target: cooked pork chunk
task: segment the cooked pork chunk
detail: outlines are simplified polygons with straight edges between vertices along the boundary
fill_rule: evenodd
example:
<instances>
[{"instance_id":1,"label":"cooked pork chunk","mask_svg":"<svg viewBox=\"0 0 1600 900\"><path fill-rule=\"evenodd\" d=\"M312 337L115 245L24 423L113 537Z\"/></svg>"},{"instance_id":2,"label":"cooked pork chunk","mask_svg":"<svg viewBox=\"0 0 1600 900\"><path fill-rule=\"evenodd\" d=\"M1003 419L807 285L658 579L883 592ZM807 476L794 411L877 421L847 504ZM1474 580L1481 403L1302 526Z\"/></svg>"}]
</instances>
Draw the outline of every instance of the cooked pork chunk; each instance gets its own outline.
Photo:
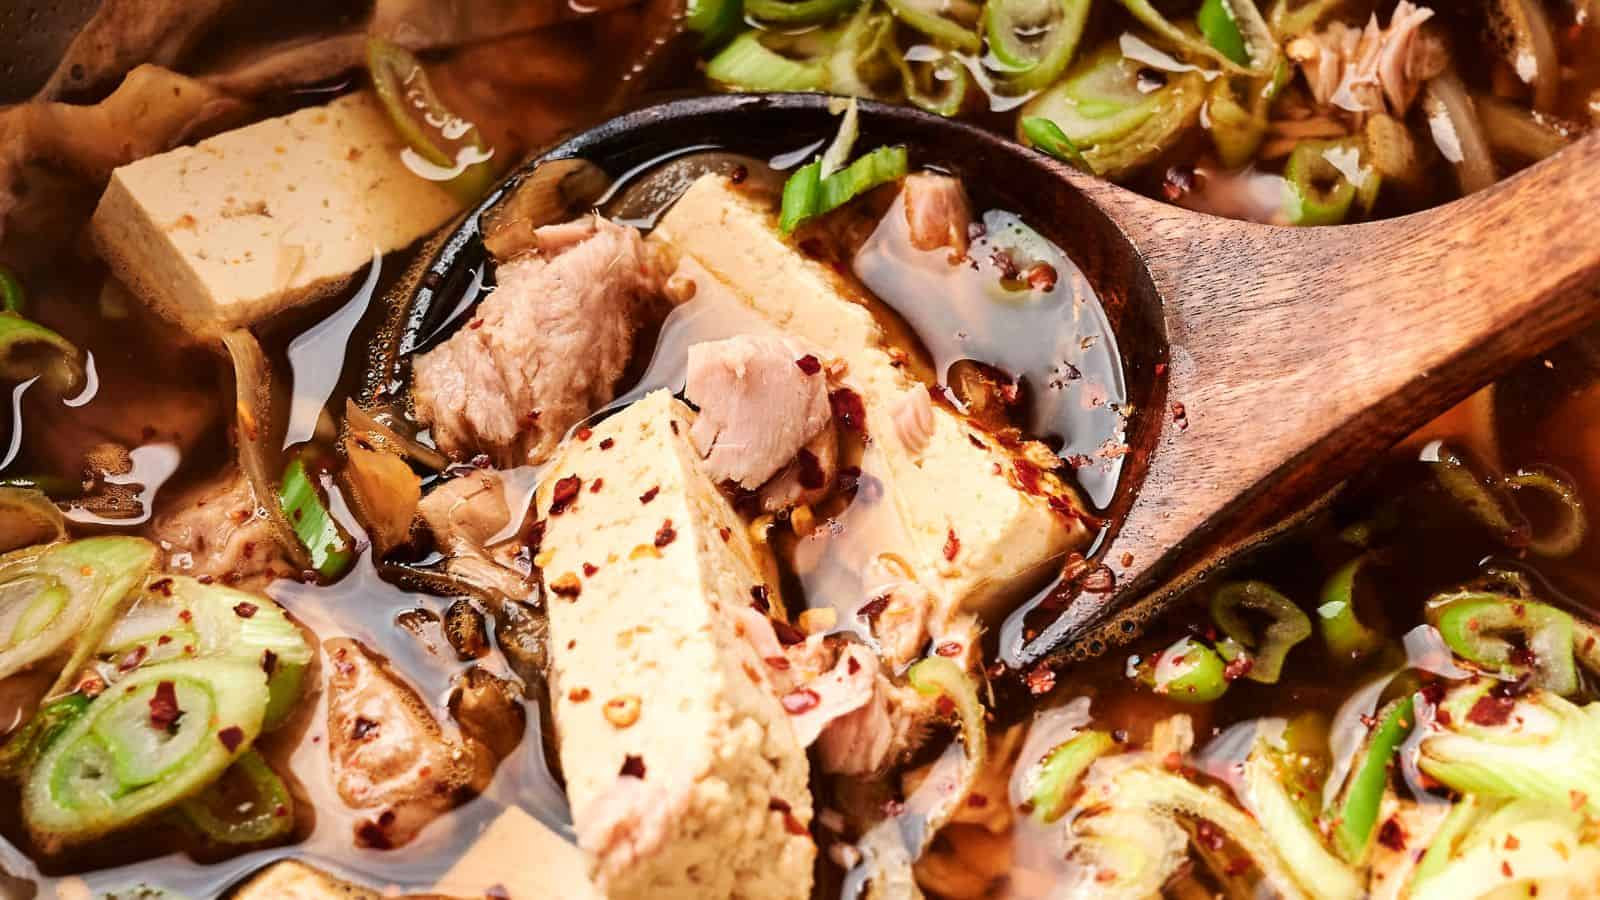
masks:
<instances>
[{"instance_id":1,"label":"cooked pork chunk","mask_svg":"<svg viewBox=\"0 0 1600 900\"><path fill-rule=\"evenodd\" d=\"M439 448L457 459L485 453L502 467L543 462L570 427L613 398L617 382L628 364L635 337L662 282L656 263L636 230L596 216L576 226L570 223L536 231L539 249L498 266L498 286L478 308L472 319L445 343L415 358L413 386L418 420L429 426Z\"/></svg>"},{"instance_id":2,"label":"cooked pork chunk","mask_svg":"<svg viewBox=\"0 0 1600 900\"><path fill-rule=\"evenodd\" d=\"M970 206L961 181L946 175L919 173L910 175L903 182L902 193L911 243L918 249L926 251L948 246L957 257L964 256L968 248L968 230L971 223Z\"/></svg>"},{"instance_id":3,"label":"cooked pork chunk","mask_svg":"<svg viewBox=\"0 0 1600 900\"><path fill-rule=\"evenodd\" d=\"M714 481L730 480L752 491L770 479L831 423L827 382L819 359L800 342L786 337L741 335L737 337L692 345L688 352L686 397L701 408L690 435Z\"/></svg>"},{"instance_id":4,"label":"cooked pork chunk","mask_svg":"<svg viewBox=\"0 0 1600 900\"><path fill-rule=\"evenodd\" d=\"M757 652L747 633L768 621L750 607L775 591L765 574L770 550L752 540L744 523L707 473L689 436L695 413L659 390L598 425L587 440L571 441L553 463L536 499L545 532L538 557L548 589L554 720L579 843L592 857L597 885L611 898L797 898L809 895L815 849L807 829L811 816L807 759L774 686L783 661L781 649Z\"/></svg>"},{"instance_id":5,"label":"cooked pork chunk","mask_svg":"<svg viewBox=\"0 0 1600 900\"><path fill-rule=\"evenodd\" d=\"M1443 71L1449 60L1442 43L1420 29L1434 15L1434 10L1402 0L1395 9L1386 28L1380 28L1375 14L1363 30L1336 21L1317 33L1291 41L1285 51L1299 65L1316 102L1362 116L1386 111L1402 118L1425 82Z\"/></svg>"},{"instance_id":6,"label":"cooked pork chunk","mask_svg":"<svg viewBox=\"0 0 1600 900\"><path fill-rule=\"evenodd\" d=\"M236 469L230 468L213 480L200 484L166 504L167 511L153 520L148 535L166 552L168 569L197 577L212 577L231 585L255 585L278 578L297 577L300 573L285 554L265 513L258 505L248 480Z\"/></svg>"},{"instance_id":7,"label":"cooked pork chunk","mask_svg":"<svg viewBox=\"0 0 1600 900\"><path fill-rule=\"evenodd\" d=\"M838 466L839 438L836 427L831 423L804 445L797 453L794 459L760 488L760 501L763 511L774 513L803 505L814 506L830 493L835 482Z\"/></svg>"},{"instance_id":8,"label":"cooked pork chunk","mask_svg":"<svg viewBox=\"0 0 1600 900\"><path fill-rule=\"evenodd\" d=\"M355 841L362 846L385 849L406 844L428 823L465 797L486 787L495 765L491 755L482 745L445 732L416 693L356 641L344 638L326 641L324 649L327 667L329 752L335 784L341 799L350 807L367 815L356 825Z\"/></svg>"}]
</instances>

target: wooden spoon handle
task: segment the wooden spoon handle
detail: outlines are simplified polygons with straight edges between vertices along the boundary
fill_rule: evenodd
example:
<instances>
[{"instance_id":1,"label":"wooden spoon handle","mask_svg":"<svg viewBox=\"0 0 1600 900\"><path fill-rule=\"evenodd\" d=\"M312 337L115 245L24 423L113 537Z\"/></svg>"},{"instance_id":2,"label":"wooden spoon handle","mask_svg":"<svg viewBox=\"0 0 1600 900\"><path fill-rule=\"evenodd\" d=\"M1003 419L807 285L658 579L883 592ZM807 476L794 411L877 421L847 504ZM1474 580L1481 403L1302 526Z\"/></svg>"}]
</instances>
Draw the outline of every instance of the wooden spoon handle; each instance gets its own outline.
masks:
<instances>
[{"instance_id":1,"label":"wooden spoon handle","mask_svg":"<svg viewBox=\"0 0 1600 900\"><path fill-rule=\"evenodd\" d=\"M1220 563L1239 542L1334 488L1390 445L1520 361L1540 352L1600 316L1600 134L1482 192L1422 214L1368 224L1328 229L1281 228L1200 216L1083 177L1074 182L1123 227L1148 264L1172 350L1165 396L1155 414L1159 431L1144 477L1105 559L1119 578L1118 597L1057 598L1070 609L1033 647L1079 640L1104 643L1136 628L1141 606L1154 612L1181 585Z\"/></svg>"}]
</instances>

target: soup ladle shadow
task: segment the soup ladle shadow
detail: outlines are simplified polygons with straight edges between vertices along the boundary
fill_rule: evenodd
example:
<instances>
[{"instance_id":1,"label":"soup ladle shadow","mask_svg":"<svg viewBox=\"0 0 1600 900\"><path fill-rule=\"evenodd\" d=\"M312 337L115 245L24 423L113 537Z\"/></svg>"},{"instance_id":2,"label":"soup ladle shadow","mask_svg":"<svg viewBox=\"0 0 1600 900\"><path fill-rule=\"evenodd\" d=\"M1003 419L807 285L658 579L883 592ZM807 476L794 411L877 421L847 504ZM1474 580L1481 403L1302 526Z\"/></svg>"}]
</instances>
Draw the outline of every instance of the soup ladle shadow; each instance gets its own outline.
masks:
<instances>
[{"instance_id":1,"label":"soup ladle shadow","mask_svg":"<svg viewBox=\"0 0 1600 900\"><path fill-rule=\"evenodd\" d=\"M1185 588L1242 552L1277 522L1332 490L1406 435L1495 377L1600 317L1600 134L1481 192L1427 212L1368 224L1298 230L1222 219L1161 203L1091 177L986 130L902 107L865 102L860 105L860 145L906 144L914 163L948 170L1064 247L1099 292L1121 349L1132 407L1125 464L1095 557L1115 574L1112 588L1092 593L1065 581L1035 598L1000 628L1000 656L1014 671L1092 656L1134 637ZM760 157L831 137L838 123L821 94L719 95L674 101L629 112L571 138L526 163L450 232L419 271L407 313L413 326L456 297L465 276L484 263L477 218L543 163L576 157L596 163L615 177L687 146L716 147Z\"/></svg>"}]
</instances>

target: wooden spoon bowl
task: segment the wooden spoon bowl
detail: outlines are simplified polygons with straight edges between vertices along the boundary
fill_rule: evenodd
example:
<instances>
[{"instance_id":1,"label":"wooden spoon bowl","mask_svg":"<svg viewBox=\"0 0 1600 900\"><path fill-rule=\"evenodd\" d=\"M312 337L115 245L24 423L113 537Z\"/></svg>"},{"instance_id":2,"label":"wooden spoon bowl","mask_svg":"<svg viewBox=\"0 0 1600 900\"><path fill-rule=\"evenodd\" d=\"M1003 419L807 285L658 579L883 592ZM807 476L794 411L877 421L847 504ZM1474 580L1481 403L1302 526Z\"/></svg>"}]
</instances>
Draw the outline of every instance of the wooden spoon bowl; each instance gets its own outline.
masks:
<instances>
[{"instance_id":1,"label":"wooden spoon bowl","mask_svg":"<svg viewBox=\"0 0 1600 900\"><path fill-rule=\"evenodd\" d=\"M1265 531L1368 465L1396 441L1515 364L1557 343L1600 315L1600 135L1487 190L1428 212L1373 224L1300 230L1221 219L1161 203L1101 181L982 129L903 107L861 103L862 145L907 144L915 165L936 165L979 187L984 197L1018 214L1066 250L1095 286L1121 347L1133 414L1126 437L1130 450L1095 557L1117 576L1110 592L1090 593L1064 581L1012 615L1000 629L1001 658L1014 669L1091 656L1135 636L1186 587L1237 555ZM478 218L538 167L555 160L585 158L617 177L689 147L719 148L763 157L829 138L838 125L823 95L719 95L671 102L616 117L531 159L439 241L407 278L372 393L403 371L403 358L485 264Z\"/></svg>"}]
</instances>

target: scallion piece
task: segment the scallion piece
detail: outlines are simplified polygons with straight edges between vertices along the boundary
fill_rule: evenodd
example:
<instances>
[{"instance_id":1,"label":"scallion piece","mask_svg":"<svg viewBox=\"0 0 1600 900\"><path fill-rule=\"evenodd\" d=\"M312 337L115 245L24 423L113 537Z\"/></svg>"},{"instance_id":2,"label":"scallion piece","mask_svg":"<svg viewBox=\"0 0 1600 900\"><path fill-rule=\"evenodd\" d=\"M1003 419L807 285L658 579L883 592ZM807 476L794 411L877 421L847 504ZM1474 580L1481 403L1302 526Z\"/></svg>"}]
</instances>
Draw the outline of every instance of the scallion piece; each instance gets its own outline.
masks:
<instances>
[{"instance_id":1,"label":"scallion piece","mask_svg":"<svg viewBox=\"0 0 1600 900\"><path fill-rule=\"evenodd\" d=\"M300 542L308 551L313 569L324 578L334 579L346 570L354 558L352 541L341 526L332 516L302 457L297 457L290 461L283 474L279 496L280 506Z\"/></svg>"},{"instance_id":2,"label":"scallion piece","mask_svg":"<svg viewBox=\"0 0 1600 900\"><path fill-rule=\"evenodd\" d=\"M396 129L412 150L432 165L450 170L460 167L460 171L441 184L465 204L476 200L486 192L494 177L488 151L476 126L454 114L442 101L432 87L426 71L411 52L383 38L374 36L367 39L367 65L375 92Z\"/></svg>"},{"instance_id":3,"label":"scallion piece","mask_svg":"<svg viewBox=\"0 0 1600 900\"><path fill-rule=\"evenodd\" d=\"M1134 18L1180 49L1187 55L1211 59L1232 73L1264 76L1271 72L1277 60L1277 44L1270 29L1255 4L1255 0L1222 0L1226 15L1238 39L1243 62L1212 41L1209 33L1202 39L1168 19L1150 0L1120 0L1122 4Z\"/></svg>"},{"instance_id":4,"label":"scallion piece","mask_svg":"<svg viewBox=\"0 0 1600 900\"><path fill-rule=\"evenodd\" d=\"M248 749L258 734L268 701L266 678L259 666L221 660L185 660L139 669L92 701L88 709L61 732L32 769L23 791L22 814L30 834L39 846L53 852L138 823L201 791Z\"/></svg>"},{"instance_id":5,"label":"scallion piece","mask_svg":"<svg viewBox=\"0 0 1600 900\"><path fill-rule=\"evenodd\" d=\"M1156 692L1173 700L1188 703L1209 703L1219 698L1227 691L1226 664L1218 650L1185 636L1160 652L1151 663L1140 670L1140 679Z\"/></svg>"},{"instance_id":6,"label":"scallion piece","mask_svg":"<svg viewBox=\"0 0 1600 900\"><path fill-rule=\"evenodd\" d=\"M282 780L253 748L242 755L214 782L198 794L183 801L177 809L185 821L214 843L225 845L259 844L279 839L289 834L294 824L292 796Z\"/></svg>"},{"instance_id":7,"label":"scallion piece","mask_svg":"<svg viewBox=\"0 0 1600 900\"><path fill-rule=\"evenodd\" d=\"M39 708L25 725L0 745L0 778L23 778L60 733L86 711L90 702L85 695L73 693L46 703Z\"/></svg>"},{"instance_id":8,"label":"scallion piece","mask_svg":"<svg viewBox=\"0 0 1600 900\"><path fill-rule=\"evenodd\" d=\"M1071 63L1085 27L1091 6L1090 0L990 0L985 4L983 25L989 48L995 59L1004 66L1001 83L1005 93L1019 95L1045 88L1059 78Z\"/></svg>"},{"instance_id":9,"label":"scallion piece","mask_svg":"<svg viewBox=\"0 0 1600 900\"><path fill-rule=\"evenodd\" d=\"M1324 226L1344 224L1357 202L1364 213L1370 211L1381 186L1381 177L1363 158L1360 142L1353 140L1333 141L1301 141L1291 153L1285 168L1285 211L1291 224L1302 226Z\"/></svg>"},{"instance_id":10,"label":"scallion piece","mask_svg":"<svg viewBox=\"0 0 1600 900\"><path fill-rule=\"evenodd\" d=\"M976 30L944 15L951 4L948 0L886 0L887 4L896 17L913 29L927 36L943 46L969 53L979 53L982 47L982 40Z\"/></svg>"},{"instance_id":11,"label":"scallion piece","mask_svg":"<svg viewBox=\"0 0 1600 900\"><path fill-rule=\"evenodd\" d=\"M780 231L786 235L808 219L830 212L863 193L881 185L898 180L907 174L909 165L906 148L897 146L876 148L828 177L821 177L821 160L815 161L800 168L786 181L781 202Z\"/></svg>"},{"instance_id":12,"label":"scallion piece","mask_svg":"<svg viewBox=\"0 0 1600 900\"><path fill-rule=\"evenodd\" d=\"M820 198L821 162L817 160L800 168L786 181L782 195L780 218L780 231L784 234L790 234L802 222L816 215Z\"/></svg>"},{"instance_id":13,"label":"scallion piece","mask_svg":"<svg viewBox=\"0 0 1600 900\"><path fill-rule=\"evenodd\" d=\"M1479 668L1507 678L1530 668L1534 674L1533 685L1565 697L1579 688L1574 652L1575 627L1570 614L1542 603L1490 593L1464 592L1432 600L1428 614L1451 652ZM1520 646L1528 658L1520 664L1517 660ZM1505 635L1518 636L1516 645L1505 639Z\"/></svg>"},{"instance_id":14,"label":"scallion piece","mask_svg":"<svg viewBox=\"0 0 1600 900\"><path fill-rule=\"evenodd\" d=\"M851 11L859 0L744 0L744 12L759 22L783 26L815 25L832 21Z\"/></svg>"},{"instance_id":15,"label":"scallion piece","mask_svg":"<svg viewBox=\"0 0 1600 900\"><path fill-rule=\"evenodd\" d=\"M1021 125L1024 137L1027 144L1088 174L1093 174L1093 170L1088 161L1077 147L1054 122L1047 118L1035 116L1022 119Z\"/></svg>"},{"instance_id":16,"label":"scallion piece","mask_svg":"<svg viewBox=\"0 0 1600 900\"><path fill-rule=\"evenodd\" d=\"M709 80L728 90L759 92L767 91L784 92L819 91L827 87L827 71L821 63L812 61L802 62L787 57L767 47L761 40L762 32L753 30L739 35L707 63L706 74Z\"/></svg>"},{"instance_id":17,"label":"scallion piece","mask_svg":"<svg viewBox=\"0 0 1600 900\"><path fill-rule=\"evenodd\" d=\"M1563 558L1571 555L1581 548L1587 536L1588 523L1585 505L1581 495L1573 485L1571 479L1551 468L1541 467L1520 471L1505 478L1504 483L1509 490L1518 493L1526 492L1543 494L1551 500L1556 519L1548 529L1531 531L1527 548L1538 555L1550 558Z\"/></svg>"},{"instance_id":18,"label":"scallion piece","mask_svg":"<svg viewBox=\"0 0 1600 900\"><path fill-rule=\"evenodd\" d=\"M39 377L48 388L59 394L68 394L77 390L84 382L85 372L81 353L76 346L54 331L12 312L0 312L0 379L17 382Z\"/></svg>"},{"instance_id":19,"label":"scallion piece","mask_svg":"<svg viewBox=\"0 0 1600 900\"><path fill-rule=\"evenodd\" d=\"M742 5L740 0L688 0L684 23L688 30L700 35L700 46L702 50L713 48L721 45L738 29L742 21Z\"/></svg>"},{"instance_id":20,"label":"scallion piece","mask_svg":"<svg viewBox=\"0 0 1600 900\"><path fill-rule=\"evenodd\" d=\"M967 96L970 80L969 72L956 52L940 48L926 48L933 50L929 58L910 59L904 54L895 55L907 101L913 105L928 112L947 117L955 116L960 112Z\"/></svg>"},{"instance_id":21,"label":"scallion piece","mask_svg":"<svg viewBox=\"0 0 1600 900\"><path fill-rule=\"evenodd\" d=\"M1324 582L1317 611L1320 630L1330 655L1337 661L1348 662L1360 659L1379 649L1383 642L1383 635L1359 621L1355 606L1355 590L1358 578L1371 557L1362 555L1341 566Z\"/></svg>"},{"instance_id":22,"label":"scallion piece","mask_svg":"<svg viewBox=\"0 0 1600 900\"><path fill-rule=\"evenodd\" d=\"M1249 52L1234 16L1233 10L1225 0L1204 0L1196 16L1196 23L1209 44L1227 58L1241 66L1250 66L1251 60Z\"/></svg>"},{"instance_id":23,"label":"scallion piece","mask_svg":"<svg viewBox=\"0 0 1600 900\"><path fill-rule=\"evenodd\" d=\"M1051 750L1039 765L1034 777L1034 785L1030 798L1031 814L1035 820L1043 824L1053 823L1066 813L1073 789L1093 762L1113 749L1115 742L1107 731L1089 730L1078 734Z\"/></svg>"},{"instance_id":24,"label":"scallion piece","mask_svg":"<svg viewBox=\"0 0 1600 900\"><path fill-rule=\"evenodd\" d=\"M1415 724L1413 695L1408 695L1391 702L1378 716L1378 721L1360 754L1337 806L1333 832L1334 841L1341 854L1347 861L1358 862L1365 857L1375 829L1384 794L1388 785L1390 763Z\"/></svg>"},{"instance_id":25,"label":"scallion piece","mask_svg":"<svg viewBox=\"0 0 1600 900\"><path fill-rule=\"evenodd\" d=\"M26 311L26 294L20 281L9 268L0 265L0 310L19 316L24 315Z\"/></svg>"},{"instance_id":26,"label":"scallion piece","mask_svg":"<svg viewBox=\"0 0 1600 900\"><path fill-rule=\"evenodd\" d=\"M1312 629L1309 617L1289 599L1264 582L1247 581L1225 584L1214 594L1210 608L1213 619L1234 645L1250 656L1251 664L1243 676L1260 683L1275 684L1279 679L1286 657L1292 648L1310 636ZM1263 615L1271 619L1258 636L1247 618L1247 612ZM1239 652L1219 647L1225 657Z\"/></svg>"}]
</instances>

